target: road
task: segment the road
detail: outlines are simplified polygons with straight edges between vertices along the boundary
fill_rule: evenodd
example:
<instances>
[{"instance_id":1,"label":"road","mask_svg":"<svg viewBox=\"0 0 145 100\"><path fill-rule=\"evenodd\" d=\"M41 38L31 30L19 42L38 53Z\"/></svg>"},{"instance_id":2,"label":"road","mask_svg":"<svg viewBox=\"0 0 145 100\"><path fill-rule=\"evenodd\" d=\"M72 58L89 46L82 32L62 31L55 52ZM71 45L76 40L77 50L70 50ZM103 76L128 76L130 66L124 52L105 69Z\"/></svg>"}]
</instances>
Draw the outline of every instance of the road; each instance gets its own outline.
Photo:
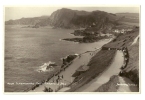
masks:
<instances>
[{"instance_id":1,"label":"road","mask_svg":"<svg viewBox=\"0 0 145 100\"><path fill-rule=\"evenodd\" d=\"M134 45L137 41L139 37L139 34L134 40L131 45Z\"/></svg>"}]
</instances>

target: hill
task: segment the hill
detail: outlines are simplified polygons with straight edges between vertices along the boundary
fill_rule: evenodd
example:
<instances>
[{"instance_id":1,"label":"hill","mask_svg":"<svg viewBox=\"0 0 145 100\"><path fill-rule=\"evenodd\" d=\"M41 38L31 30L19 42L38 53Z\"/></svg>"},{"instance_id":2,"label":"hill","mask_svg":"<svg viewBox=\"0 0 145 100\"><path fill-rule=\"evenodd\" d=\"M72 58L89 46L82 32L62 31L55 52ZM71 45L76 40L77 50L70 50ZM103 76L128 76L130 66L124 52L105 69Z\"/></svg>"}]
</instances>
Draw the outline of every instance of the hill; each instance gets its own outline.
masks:
<instances>
[{"instance_id":1,"label":"hill","mask_svg":"<svg viewBox=\"0 0 145 100\"><path fill-rule=\"evenodd\" d=\"M46 22L47 19L48 21L49 16L42 16L38 17L26 18L23 18L15 20L10 20L5 22L5 25L35 25L39 23L40 23L44 22L42 23Z\"/></svg>"},{"instance_id":2,"label":"hill","mask_svg":"<svg viewBox=\"0 0 145 100\"><path fill-rule=\"evenodd\" d=\"M119 22L125 24L130 25L134 25L139 26L139 13L116 13L117 16L120 17Z\"/></svg>"},{"instance_id":3,"label":"hill","mask_svg":"<svg viewBox=\"0 0 145 100\"><path fill-rule=\"evenodd\" d=\"M98 26L102 25L102 24L104 25L108 20L108 22L112 22L116 20L117 18L115 14L108 13L103 11L91 11L93 12L80 11L74 10L63 8L61 9L60 9L52 13L50 17L51 22L51 26L52 25L56 27L72 28L76 28L81 27L85 28L93 24L94 23L98 24Z\"/></svg>"}]
</instances>

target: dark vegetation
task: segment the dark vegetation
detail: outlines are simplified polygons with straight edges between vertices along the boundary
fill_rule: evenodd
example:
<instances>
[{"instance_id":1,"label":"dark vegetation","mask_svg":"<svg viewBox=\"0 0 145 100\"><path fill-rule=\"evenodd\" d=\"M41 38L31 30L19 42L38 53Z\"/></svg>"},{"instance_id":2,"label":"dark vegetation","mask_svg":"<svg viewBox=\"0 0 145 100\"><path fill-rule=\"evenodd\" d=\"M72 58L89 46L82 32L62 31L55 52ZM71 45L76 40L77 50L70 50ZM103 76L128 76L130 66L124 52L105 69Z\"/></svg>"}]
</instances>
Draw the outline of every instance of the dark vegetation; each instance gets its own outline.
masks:
<instances>
[{"instance_id":1,"label":"dark vegetation","mask_svg":"<svg viewBox=\"0 0 145 100\"><path fill-rule=\"evenodd\" d=\"M67 57L62 59L63 64L62 64L61 68L62 67L69 63L77 57L77 55L68 55Z\"/></svg>"},{"instance_id":2,"label":"dark vegetation","mask_svg":"<svg viewBox=\"0 0 145 100\"><path fill-rule=\"evenodd\" d=\"M63 40L76 42L83 43L91 43L96 42L102 39L107 39L108 37L107 36L103 36L97 37L93 35L88 35L90 36L86 36L82 38L71 38L63 39Z\"/></svg>"},{"instance_id":3,"label":"dark vegetation","mask_svg":"<svg viewBox=\"0 0 145 100\"><path fill-rule=\"evenodd\" d=\"M70 33L76 36L88 36L89 35L98 36L99 33L94 30L96 29L88 31L86 29L84 30L76 30L72 33ZM89 27L88 29L90 29Z\"/></svg>"},{"instance_id":4,"label":"dark vegetation","mask_svg":"<svg viewBox=\"0 0 145 100\"><path fill-rule=\"evenodd\" d=\"M47 92L52 92L54 91L50 88L44 87L46 88L42 91Z\"/></svg>"}]
</instances>

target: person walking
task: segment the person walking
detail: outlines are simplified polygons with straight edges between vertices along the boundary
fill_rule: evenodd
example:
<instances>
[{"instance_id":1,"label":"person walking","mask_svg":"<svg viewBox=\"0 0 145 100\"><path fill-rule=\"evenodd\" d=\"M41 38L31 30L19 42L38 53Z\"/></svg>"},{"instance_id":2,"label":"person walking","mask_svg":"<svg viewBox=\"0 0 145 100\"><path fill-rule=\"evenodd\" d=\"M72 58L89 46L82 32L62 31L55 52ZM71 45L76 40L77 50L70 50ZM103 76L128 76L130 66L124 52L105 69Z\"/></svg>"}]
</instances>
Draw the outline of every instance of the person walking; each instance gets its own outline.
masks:
<instances>
[{"instance_id":1,"label":"person walking","mask_svg":"<svg viewBox=\"0 0 145 100\"><path fill-rule=\"evenodd\" d=\"M56 79L56 83L58 84L58 79Z\"/></svg>"}]
</instances>

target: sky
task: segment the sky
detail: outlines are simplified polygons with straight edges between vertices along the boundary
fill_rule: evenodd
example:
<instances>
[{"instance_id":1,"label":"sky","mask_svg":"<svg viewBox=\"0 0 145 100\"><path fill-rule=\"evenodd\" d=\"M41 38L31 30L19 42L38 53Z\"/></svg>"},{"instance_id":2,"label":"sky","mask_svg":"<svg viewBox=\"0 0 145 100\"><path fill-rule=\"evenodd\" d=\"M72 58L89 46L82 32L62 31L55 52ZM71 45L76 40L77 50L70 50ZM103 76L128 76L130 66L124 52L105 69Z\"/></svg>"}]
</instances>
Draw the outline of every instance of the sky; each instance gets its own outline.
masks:
<instances>
[{"instance_id":1,"label":"sky","mask_svg":"<svg viewBox=\"0 0 145 100\"><path fill-rule=\"evenodd\" d=\"M98 10L105 11L111 13L120 13L124 12L135 13L139 13L140 8L138 7L140 6L136 6L132 7L134 6L130 7L132 6L128 7L130 6L125 7L127 6L121 7L44 7L41 6L37 7L5 7L5 21L9 20L13 19L11 20L19 19L23 17L25 18L30 17L36 17L46 15L50 15L55 11L62 8L68 8L74 10L78 10L91 11Z\"/></svg>"}]
</instances>

